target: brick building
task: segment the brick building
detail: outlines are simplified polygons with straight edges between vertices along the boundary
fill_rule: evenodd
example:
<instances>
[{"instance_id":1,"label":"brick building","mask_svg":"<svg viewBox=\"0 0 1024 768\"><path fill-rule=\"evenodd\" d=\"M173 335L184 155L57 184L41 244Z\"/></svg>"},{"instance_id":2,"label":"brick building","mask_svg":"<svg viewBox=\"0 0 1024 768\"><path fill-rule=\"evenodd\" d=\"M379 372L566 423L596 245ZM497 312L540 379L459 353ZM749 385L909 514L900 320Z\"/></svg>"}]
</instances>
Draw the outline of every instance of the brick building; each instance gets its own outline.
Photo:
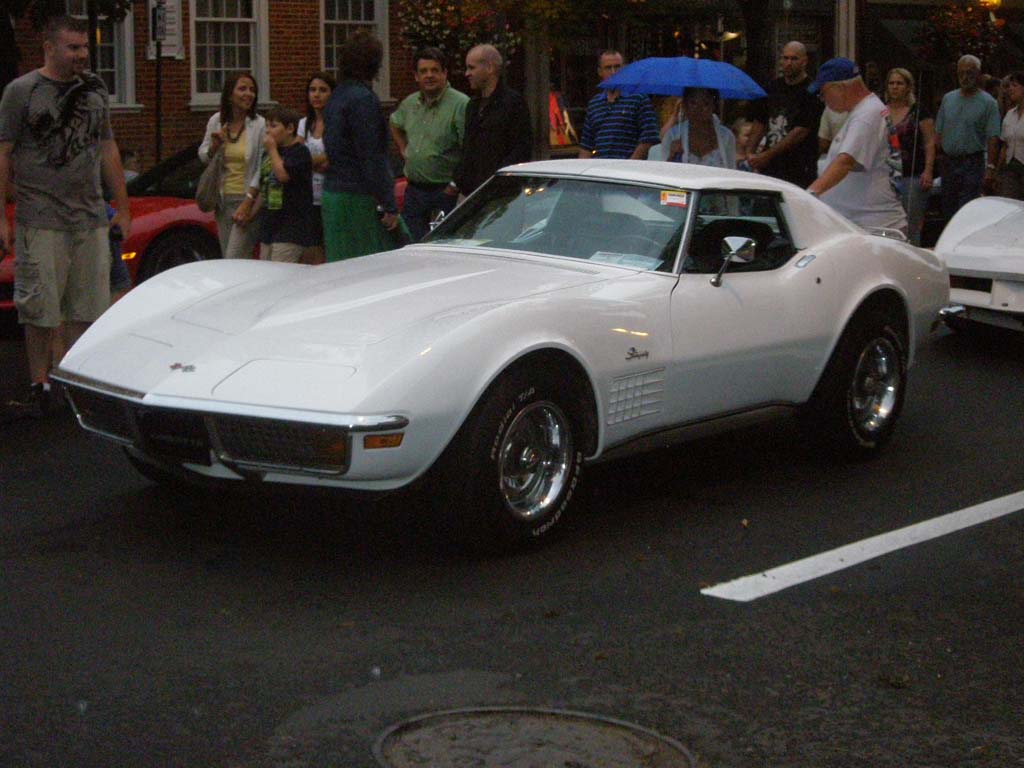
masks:
<instances>
[{"instance_id":1,"label":"brick building","mask_svg":"<svg viewBox=\"0 0 1024 768\"><path fill-rule=\"evenodd\" d=\"M261 108L277 102L301 109L305 102L304 86L309 75L318 70L334 71L337 48L349 33L362 27L375 32L385 45L385 64L374 88L387 106L415 90L410 53L401 37L388 0L167 0L167 38L162 47L161 152L165 157L201 139L209 115L217 109L224 74L249 69L257 78ZM149 15L155 0L140 0L123 22L100 21L98 71L109 84L115 135L121 148L138 152L143 169L155 161L156 131L156 50L150 42ZM40 37L24 18L18 21L16 37L22 57L21 73L41 65L42 49ZM85 0L66 0L70 14L85 16Z\"/></svg>"}]
</instances>

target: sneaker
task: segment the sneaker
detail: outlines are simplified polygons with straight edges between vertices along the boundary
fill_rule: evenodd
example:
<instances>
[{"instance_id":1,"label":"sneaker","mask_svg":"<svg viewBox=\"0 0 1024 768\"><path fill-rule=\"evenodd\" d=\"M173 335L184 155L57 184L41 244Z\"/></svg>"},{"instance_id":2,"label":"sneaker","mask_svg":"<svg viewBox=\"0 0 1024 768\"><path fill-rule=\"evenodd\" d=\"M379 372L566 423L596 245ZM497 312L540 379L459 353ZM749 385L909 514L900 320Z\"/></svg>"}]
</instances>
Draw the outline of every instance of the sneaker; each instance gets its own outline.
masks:
<instances>
[{"instance_id":1,"label":"sneaker","mask_svg":"<svg viewBox=\"0 0 1024 768\"><path fill-rule=\"evenodd\" d=\"M56 412L60 407L60 399L57 391L48 384L36 383L30 386L26 395L21 398L7 401L4 405L4 411L5 421L27 418L37 419L46 417Z\"/></svg>"}]
</instances>

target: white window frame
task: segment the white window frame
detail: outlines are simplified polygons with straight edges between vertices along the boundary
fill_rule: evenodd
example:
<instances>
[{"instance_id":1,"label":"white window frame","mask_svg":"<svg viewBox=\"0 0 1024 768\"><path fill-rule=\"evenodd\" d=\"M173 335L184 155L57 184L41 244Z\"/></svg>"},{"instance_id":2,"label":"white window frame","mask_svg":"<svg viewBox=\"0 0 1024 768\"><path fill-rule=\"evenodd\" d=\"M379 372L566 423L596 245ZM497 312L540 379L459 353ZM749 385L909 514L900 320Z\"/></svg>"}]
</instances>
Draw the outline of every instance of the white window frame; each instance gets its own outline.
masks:
<instances>
[{"instance_id":1,"label":"white window frame","mask_svg":"<svg viewBox=\"0 0 1024 768\"><path fill-rule=\"evenodd\" d=\"M269 68L269 0L253 0L253 9L252 64L251 71L257 82L259 93L259 105L264 106L271 104ZM202 93L197 91L196 62L196 0L189 0L189 44L191 108L204 111L220 106L220 92L213 93L207 92Z\"/></svg>"},{"instance_id":2,"label":"white window frame","mask_svg":"<svg viewBox=\"0 0 1024 768\"><path fill-rule=\"evenodd\" d=\"M140 106L136 103L135 74L135 59L133 10L129 9L122 21L113 23L114 69L115 92L110 97L110 105L113 110L119 107L134 108ZM87 16L80 14L71 14L71 0L65 0L65 8L74 18L87 20Z\"/></svg>"},{"instance_id":3,"label":"white window frame","mask_svg":"<svg viewBox=\"0 0 1024 768\"><path fill-rule=\"evenodd\" d=\"M381 69L373 84L374 90L378 97L383 101L390 101L390 66L389 43L389 0L373 0L375 18L372 25L353 22L353 26L365 26L370 28L383 45L383 56ZM326 0L320 0L320 35L321 39L320 62L321 69L326 69L327 54L327 36L326 32L328 24L339 23L335 21L328 21L326 17ZM336 76L338 72L329 72Z\"/></svg>"}]
</instances>

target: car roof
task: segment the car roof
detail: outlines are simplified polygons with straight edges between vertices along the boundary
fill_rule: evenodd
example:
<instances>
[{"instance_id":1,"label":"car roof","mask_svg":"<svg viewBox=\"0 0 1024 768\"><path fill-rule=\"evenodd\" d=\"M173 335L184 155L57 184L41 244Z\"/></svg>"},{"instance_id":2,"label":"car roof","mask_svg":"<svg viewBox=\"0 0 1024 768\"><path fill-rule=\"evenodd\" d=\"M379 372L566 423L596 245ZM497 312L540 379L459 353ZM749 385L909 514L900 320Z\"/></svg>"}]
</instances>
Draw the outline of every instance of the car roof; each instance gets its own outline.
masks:
<instances>
[{"instance_id":1,"label":"car roof","mask_svg":"<svg viewBox=\"0 0 1024 768\"><path fill-rule=\"evenodd\" d=\"M660 185L691 190L710 189L752 189L782 192L795 190L799 188L783 181L759 174L708 167L691 164L638 160L589 159L585 160L570 159L529 162L502 168L503 173L518 174L572 176Z\"/></svg>"},{"instance_id":2,"label":"car roof","mask_svg":"<svg viewBox=\"0 0 1024 768\"><path fill-rule=\"evenodd\" d=\"M566 159L524 163L505 167L499 172L512 175L547 175L644 184L691 191L710 190L751 190L781 194L790 210L787 217L793 242L799 248L808 247L838 233L861 232L859 228L829 206L796 185L765 175L675 162L595 159Z\"/></svg>"}]
</instances>

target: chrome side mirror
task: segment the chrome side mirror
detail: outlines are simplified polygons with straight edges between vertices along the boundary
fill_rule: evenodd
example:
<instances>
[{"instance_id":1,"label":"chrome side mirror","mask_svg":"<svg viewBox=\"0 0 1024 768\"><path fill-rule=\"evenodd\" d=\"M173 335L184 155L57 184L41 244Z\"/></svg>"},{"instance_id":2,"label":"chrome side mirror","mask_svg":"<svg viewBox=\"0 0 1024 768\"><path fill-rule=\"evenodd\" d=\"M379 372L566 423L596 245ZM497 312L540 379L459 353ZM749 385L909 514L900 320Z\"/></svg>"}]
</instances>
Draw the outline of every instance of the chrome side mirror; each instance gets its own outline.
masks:
<instances>
[{"instance_id":1,"label":"chrome side mirror","mask_svg":"<svg viewBox=\"0 0 1024 768\"><path fill-rule=\"evenodd\" d=\"M443 210L439 210L435 216L430 220L429 225L429 229L431 232L435 229L442 223L445 218L446 214Z\"/></svg>"},{"instance_id":2,"label":"chrome side mirror","mask_svg":"<svg viewBox=\"0 0 1024 768\"><path fill-rule=\"evenodd\" d=\"M721 287L723 275L732 261L743 264L748 264L754 261L756 254L757 242L751 238L740 236L728 236L723 239L721 245L721 252L723 256L722 264L717 273L710 281L714 287Z\"/></svg>"}]
</instances>

